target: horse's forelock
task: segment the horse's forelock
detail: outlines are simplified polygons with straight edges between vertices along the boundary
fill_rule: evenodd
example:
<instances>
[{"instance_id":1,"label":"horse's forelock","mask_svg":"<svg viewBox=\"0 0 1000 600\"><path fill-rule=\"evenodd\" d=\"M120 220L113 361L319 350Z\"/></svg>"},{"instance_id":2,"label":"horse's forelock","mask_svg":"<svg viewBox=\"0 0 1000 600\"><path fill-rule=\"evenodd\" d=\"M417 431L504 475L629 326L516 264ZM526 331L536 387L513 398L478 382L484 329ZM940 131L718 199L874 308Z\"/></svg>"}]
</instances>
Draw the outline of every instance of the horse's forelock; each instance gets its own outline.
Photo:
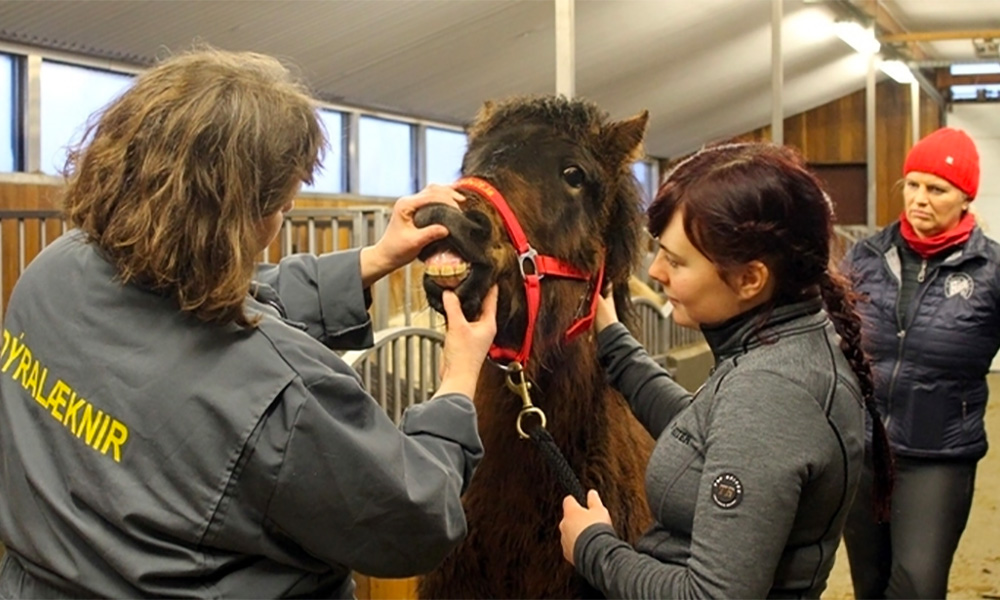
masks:
<instances>
[{"instance_id":1,"label":"horse's forelock","mask_svg":"<svg viewBox=\"0 0 1000 600\"><path fill-rule=\"evenodd\" d=\"M484 104L468 131L470 143L500 126L506 129L516 126L521 123L540 123L568 133L575 138L594 137L598 136L609 119L608 115L592 102L584 99L568 99L563 96L519 96L496 102L489 101Z\"/></svg>"}]
</instances>

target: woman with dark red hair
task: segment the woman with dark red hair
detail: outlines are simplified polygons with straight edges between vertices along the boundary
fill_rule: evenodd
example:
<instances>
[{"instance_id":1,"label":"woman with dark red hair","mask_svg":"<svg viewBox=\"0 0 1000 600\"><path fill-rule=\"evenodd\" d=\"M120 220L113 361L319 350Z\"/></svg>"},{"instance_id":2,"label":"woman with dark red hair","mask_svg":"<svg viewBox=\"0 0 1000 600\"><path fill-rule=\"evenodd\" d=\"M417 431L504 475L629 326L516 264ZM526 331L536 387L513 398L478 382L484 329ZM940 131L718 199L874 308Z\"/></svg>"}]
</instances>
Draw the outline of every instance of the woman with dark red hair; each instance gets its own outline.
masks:
<instances>
[{"instance_id":1,"label":"woman with dark red hair","mask_svg":"<svg viewBox=\"0 0 1000 600\"><path fill-rule=\"evenodd\" d=\"M860 346L861 323L845 280L830 266L833 209L818 182L792 150L768 144L736 144L706 149L679 165L665 180L648 212L648 228L660 247L648 273L662 283L677 323L702 330L715 357L715 366L706 383L693 396L656 364L616 318L611 300L602 302L596 320L600 357L608 376L658 443L646 469L647 496L656 522L633 548L617 537L596 490L589 491L587 508L567 496L561 525L563 552L579 573L610 598L716 597L737 598L791 597L818 598L824 589L862 471L864 451L864 410L874 411L870 367ZM875 501L886 509L889 480L887 446L883 435L877 458L882 458Z\"/></svg>"},{"instance_id":2,"label":"woman with dark red hair","mask_svg":"<svg viewBox=\"0 0 1000 600\"><path fill-rule=\"evenodd\" d=\"M988 394L986 375L1000 345L1000 245L986 237L969 211L979 186L979 157L974 143L963 131L943 127L921 140L910 150L903 168L904 211L897 222L854 246L846 258L847 271L867 301L858 305L864 324L864 349L871 359L875 376L875 394L895 456L896 478L890 521L880 523L864 503L857 504L844 531L857 598L945 598L951 562L970 512L977 462L987 453L984 419ZM869 475L862 478L862 489L868 485Z\"/></svg>"}]
</instances>

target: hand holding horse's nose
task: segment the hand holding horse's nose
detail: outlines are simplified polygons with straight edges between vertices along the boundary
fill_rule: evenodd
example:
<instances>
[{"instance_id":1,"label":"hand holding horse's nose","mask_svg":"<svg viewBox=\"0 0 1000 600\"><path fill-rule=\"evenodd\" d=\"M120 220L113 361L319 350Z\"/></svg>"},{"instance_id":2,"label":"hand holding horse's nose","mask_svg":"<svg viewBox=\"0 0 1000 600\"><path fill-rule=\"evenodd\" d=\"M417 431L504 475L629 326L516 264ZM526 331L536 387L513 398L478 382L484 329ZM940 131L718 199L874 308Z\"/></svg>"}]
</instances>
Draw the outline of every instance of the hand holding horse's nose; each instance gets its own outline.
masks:
<instances>
[{"instance_id":1,"label":"hand holding horse's nose","mask_svg":"<svg viewBox=\"0 0 1000 600\"><path fill-rule=\"evenodd\" d=\"M416 211L424 205L435 203L442 203L456 208L466 199L461 193L449 187L432 183L416 194L402 197L396 201L386 230L382 237L374 246L375 256L387 273L406 265L416 259L421 249L432 241L446 237L450 232L443 226L434 224L419 229L415 224L413 218Z\"/></svg>"}]
</instances>

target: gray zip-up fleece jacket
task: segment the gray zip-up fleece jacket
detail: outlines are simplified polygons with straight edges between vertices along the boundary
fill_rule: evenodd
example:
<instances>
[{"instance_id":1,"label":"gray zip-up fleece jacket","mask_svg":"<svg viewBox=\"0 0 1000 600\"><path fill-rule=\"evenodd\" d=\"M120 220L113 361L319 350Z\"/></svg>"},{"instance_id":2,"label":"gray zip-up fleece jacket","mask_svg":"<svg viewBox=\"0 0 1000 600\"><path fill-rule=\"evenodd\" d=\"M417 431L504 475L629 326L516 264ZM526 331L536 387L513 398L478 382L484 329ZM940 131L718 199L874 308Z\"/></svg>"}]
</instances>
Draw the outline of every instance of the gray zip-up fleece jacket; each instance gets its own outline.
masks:
<instances>
[{"instance_id":1,"label":"gray zip-up fleece jacket","mask_svg":"<svg viewBox=\"0 0 1000 600\"><path fill-rule=\"evenodd\" d=\"M353 597L352 568L380 577L410 576L433 568L463 537L467 526L459 497L482 453L473 405L467 397L450 394L408 410L399 430L361 386L356 373L316 338L333 347L369 346L372 338L357 250L323 256L299 255L260 271L259 301L247 298L247 309L264 317L256 329L205 324L179 311L171 299L116 281L114 269L79 232L70 232L42 251L17 282L4 322L0 372L0 536L9 551L0 575L0 597L343 597Z\"/></svg>"},{"instance_id":2,"label":"gray zip-up fleece jacket","mask_svg":"<svg viewBox=\"0 0 1000 600\"><path fill-rule=\"evenodd\" d=\"M646 471L647 498L656 522L633 548L617 538L611 526L589 526L577 540L574 551L577 570L610 598L713 598L819 597L826 583L862 468L864 447L864 415L857 380L839 347L839 338L818 299L776 308L760 336L751 335L756 315L745 314L716 329L702 329L717 360L712 375L693 397L652 360L621 324L610 326L599 334L600 356L611 382L625 395L637 417L658 440Z\"/></svg>"}]
</instances>

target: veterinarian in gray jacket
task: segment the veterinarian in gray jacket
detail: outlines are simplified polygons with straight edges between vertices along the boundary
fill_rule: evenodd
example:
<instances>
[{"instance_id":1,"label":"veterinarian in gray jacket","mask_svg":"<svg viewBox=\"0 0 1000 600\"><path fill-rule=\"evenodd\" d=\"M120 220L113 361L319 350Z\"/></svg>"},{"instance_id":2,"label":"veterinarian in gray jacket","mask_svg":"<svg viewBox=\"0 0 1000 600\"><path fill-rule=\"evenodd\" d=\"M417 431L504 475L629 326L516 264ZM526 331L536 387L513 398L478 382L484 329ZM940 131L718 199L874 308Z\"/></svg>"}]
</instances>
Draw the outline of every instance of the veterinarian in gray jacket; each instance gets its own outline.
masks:
<instances>
[{"instance_id":1,"label":"veterinarian in gray jacket","mask_svg":"<svg viewBox=\"0 0 1000 600\"><path fill-rule=\"evenodd\" d=\"M352 568L379 577L411 576L430 569L464 537L466 525L459 497L482 454L471 395L495 327L489 301L480 322L466 322L451 295L442 382L434 400L407 410L399 430L361 386L356 373L328 348L360 347L372 342L366 287L447 231L415 228L410 217L426 202L456 203L450 190L437 186L397 202L385 237L372 247L325 256L294 256L254 274L254 260L274 238L301 180L310 176L323 138L312 103L276 60L256 55L201 51L169 60L147 72L104 113L72 167L66 198L67 217L77 227L46 248L21 274L3 322L0 380L0 534L8 549L0 573L0 597L353 597Z\"/></svg>"},{"instance_id":2,"label":"veterinarian in gray jacket","mask_svg":"<svg viewBox=\"0 0 1000 600\"><path fill-rule=\"evenodd\" d=\"M656 522L633 546L617 536L596 490L589 493L587 509L568 496L561 525L564 553L580 573L609 597L622 598L818 598L824 589L863 467L865 403L872 407L870 368L859 350L860 321L851 304L842 278L828 269L832 210L817 181L790 150L765 144L739 144L706 149L675 168L649 209L649 226L661 246L648 272L663 284L677 324L701 328L716 360L712 374L695 395L688 392L659 367L616 319L611 300L604 300L597 318L600 359L610 379L657 442L646 471L647 499Z\"/></svg>"}]
</instances>

